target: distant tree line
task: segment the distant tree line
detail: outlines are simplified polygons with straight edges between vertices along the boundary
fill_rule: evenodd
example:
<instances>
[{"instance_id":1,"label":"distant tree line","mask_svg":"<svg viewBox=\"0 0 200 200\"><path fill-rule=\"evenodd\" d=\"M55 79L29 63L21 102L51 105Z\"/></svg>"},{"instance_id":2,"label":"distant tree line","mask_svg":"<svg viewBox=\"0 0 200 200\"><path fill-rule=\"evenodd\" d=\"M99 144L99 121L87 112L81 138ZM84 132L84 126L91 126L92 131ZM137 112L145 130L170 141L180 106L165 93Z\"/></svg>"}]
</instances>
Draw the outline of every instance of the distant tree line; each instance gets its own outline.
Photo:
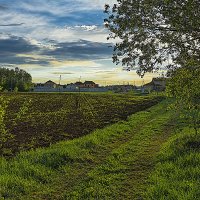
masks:
<instances>
[{"instance_id":1,"label":"distant tree line","mask_svg":"<svg viewBox=\"0 0 200 200\"><path fill-rule=\"evenodd\" d=\"M32 87L32 79L31 75L24 70L20 69L17 66L15 69L1 68L0 69L0 86L1 90L6 91L13 91L17 92L18 91L22 92L29 91Z\"/></svg>"}]
</instances>

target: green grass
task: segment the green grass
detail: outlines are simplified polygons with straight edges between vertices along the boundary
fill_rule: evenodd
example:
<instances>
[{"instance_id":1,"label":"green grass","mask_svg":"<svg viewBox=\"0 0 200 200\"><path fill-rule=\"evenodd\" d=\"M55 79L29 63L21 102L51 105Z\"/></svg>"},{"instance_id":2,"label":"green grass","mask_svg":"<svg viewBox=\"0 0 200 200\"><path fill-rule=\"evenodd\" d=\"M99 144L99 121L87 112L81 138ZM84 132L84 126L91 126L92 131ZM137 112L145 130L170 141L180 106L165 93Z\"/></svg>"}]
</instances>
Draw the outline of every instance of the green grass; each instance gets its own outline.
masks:
<instances>
[{"instance_id":1,"label":"green grass","mask_svg":"<svg viewBox=\"0 0 200 200\"><path fill-rule=\"evenodd\" d=\"M193 130L186 127L177 128L184 125L178 122L172 111L167 110L168 101L163 102L145 111L137 113L129 117L127 121L121 121L105 128L97 130L90 134L74 140L60 142L49 147L20 153L15 157L9 160L2 157L0 159L0 199L20 200L35 199L64 199L74 200L79 199L103 199L136 199L167 200L190 200L199 199L200 193L200 135L196 135Z\"/></svg>"},{"instance_id":2,"label":"green grass","mask_svg":"<svg viewBox=\"0 0 200 200\"><path fill-rule=\"evenodd\" d=\"M146 199L159 200L193 200L200 199L200 134L196 135L193 130L185 127L182 131L172 137L165 145L159 155L156 167L154 172L150 178L150 186L146 195Z\"/></svg>"},{"instance_id":3,"label":"green grass","mask_svg":"<svg viewBox=\"0 0 200 200\"><path fill-rule=\"evenodd\" d=\"M168 125L173 125L171 121L172 113L166 109L168 103L165 101L145 111L137 113L129 117L127 121L122 121L102 129L97 130L90 134L77 139L58 143L53 145L48 148L42 148L26 152L22 152L15 157L7 161L3 158L0 159L0 199L26 200L29 199L115 199L137 199L142 198L146 189L148 176L151 173L156 160L156 156L160 148L170 135L171 129Z\"/></svg>"}]
</instances>

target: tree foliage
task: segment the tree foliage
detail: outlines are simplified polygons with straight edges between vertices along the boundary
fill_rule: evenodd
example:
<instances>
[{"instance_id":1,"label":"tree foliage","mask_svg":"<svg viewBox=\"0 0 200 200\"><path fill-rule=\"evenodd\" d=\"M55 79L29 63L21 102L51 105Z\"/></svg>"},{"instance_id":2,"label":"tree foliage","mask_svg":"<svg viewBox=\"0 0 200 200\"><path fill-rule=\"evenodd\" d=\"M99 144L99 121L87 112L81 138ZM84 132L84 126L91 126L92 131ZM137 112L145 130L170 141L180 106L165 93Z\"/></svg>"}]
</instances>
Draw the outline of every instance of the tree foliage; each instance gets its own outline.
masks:
<instances>
[{"instance_id":1,"label":"tree foliage","mask_svg":"<svg viewBox=\"0 0 200 200\"><path fill-rule=\"evenodd\" d=\"M113 61L117 64L121 62L124 67L128 70L138 67L137 73L142 76L147 72L152 72L153 70L157 70L161 67L168 69L168 75L171 77L167 87L167 91L170 96L176 97L176 112L178 109L184 118L197 132L200 125L200 0L117 0L117 4L115 4L111 7L110 5L105 5L105 11L108 15L108 19L105 19L105 24L110 32L108 39L118 39L114 47L113 57Z\"/></svg>"},{"instance_id":2,"label":"tree foliage","mask_svg":"<svg viewBox=\"0 0 200 200\"><path fill-rule=\"evenodd\" d=\"M32 78L30 74L23 70L18 68L15 68L15 70L11 69L12 70L5 68L0 68L0 87L4 89L2 90L17 91L29 91L32 86Z\"/></svg>"},{"instance_id":3,"label":"tree foliage","mask_svg":"<svg viewBox=\"0 0 200 200\"><path fill-rule=\"evenodd\" d=\"M118 64L120 62L129 69L139 66L138 72L140 75L144 75L144 73L159 69L160 66L164 66L170 69L175 69L181 66L186 66L189 59L199 63L200 61L200 1L198 0L150 0L117 0L117 4L115 4L111 7L110 5L105 5L105 11L108 15L108 19L105 19L105 24L110 32L108 39L119 39L114 48L113 61Z\"/></svg>"},{"instance_id":4,"label":"tree foliage","mask_svg":"<svg viewBox=\"0 0 200 200\"><path fill-rule=\"evenodd\" d=\"M171 96L176 97L175 109L179 111L181 115L181 118L185 120L185 122L195 129L196 134L197 133L199 128L200 128L200 67L194 65L196 64L192 64L190 65L194 67L186 68L180 68L175 71L171 74L171 78L168 83L167 90L168 95Z\"/></svg>"}]
</instances>

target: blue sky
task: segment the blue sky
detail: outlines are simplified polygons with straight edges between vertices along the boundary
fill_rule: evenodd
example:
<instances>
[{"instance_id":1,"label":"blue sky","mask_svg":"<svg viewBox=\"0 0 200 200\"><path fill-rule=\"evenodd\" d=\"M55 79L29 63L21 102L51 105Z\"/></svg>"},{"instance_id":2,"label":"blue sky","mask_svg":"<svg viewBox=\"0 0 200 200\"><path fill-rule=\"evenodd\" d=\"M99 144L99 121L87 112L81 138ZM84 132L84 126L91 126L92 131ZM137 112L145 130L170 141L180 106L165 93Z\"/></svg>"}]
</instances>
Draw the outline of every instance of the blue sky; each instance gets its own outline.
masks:
<instances>
[{"instance_id":1,"label":"blue sky","mask_svg":"<svg viewBox=\"0 0 200 200\"><path fill-rule=\"evenodd\" d=\"M121 67L112 63L112 48L108 47L114 44L107 42L108 31L103 24L103 20L106 16L103 12L105 2L112 5L116 0L28 0L0 0L0 67L19 67L26 70L32 75L34 82L43 82L50 79L58 83L59 75L62 75L62 82L67 83L77 81L81 75L81 81L89 80L93 80L101 84L116 84L126 82L133 83L135 80L138 84L143 81L138 77L134 71L130 72L123 71ZM148 73L145 77L146 82L150 81L153 75Z\"/></svg>"}]
</instances>

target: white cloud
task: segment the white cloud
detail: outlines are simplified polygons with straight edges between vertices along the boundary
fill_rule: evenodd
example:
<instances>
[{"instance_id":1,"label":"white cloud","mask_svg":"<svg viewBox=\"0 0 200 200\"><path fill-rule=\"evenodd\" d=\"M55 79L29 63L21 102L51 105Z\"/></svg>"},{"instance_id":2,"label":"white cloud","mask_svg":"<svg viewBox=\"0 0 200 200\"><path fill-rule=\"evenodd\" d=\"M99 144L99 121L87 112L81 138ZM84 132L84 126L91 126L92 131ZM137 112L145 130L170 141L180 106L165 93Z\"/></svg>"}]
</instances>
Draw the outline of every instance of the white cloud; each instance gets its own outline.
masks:
<instances>
[{"instance_id":1,"label":"white cloud","mask_svg":"<svg viewBox=\"0 0 200 200\"><path fill-rule=\"evenodd\" d=\"M66 78L70 78L70 82L77 79L81 75L84 79L91 78L89 79L100 80L103 76L107 81L118 79L118 71L114 70L114 66L110 60L109 63L104 63L103 59L99 63L99 59L86 61L81 60L79 61L71 61L67 60L61 61L53 55L52 56L40 55L40 50L48 49L53 50L59 46L55 47L57 43L68 42L73 42L81 40L85 40L93 42L107 42L108 30L103 27L103 21L95 24L95 20L91 19L91 23L84 23L84 19L81 19L79 24L70 25L67 22L68 17L73 20L73 18L78 21L81 16L75 16L82 12L88 13L103 12L104 6L105 3L112 4L116 3L116 0L61 0L57 1L53 0L12 0L13 3L5 2L9 5L9 9L1 13L0 18L0 24L23 24L18 26L14 26L0 27L0 39L8 39L14 35L24 39L34 46L39 46L39 50L31 55L31 52L17 55L17 59L28 59L36 61L44 61L50 64L21 64L20 67L32 74L35 81L40 79L44 80L47 79L58 80L57 73L66 73ZM62 24L56 21L60 17L66 17L66 25L64 19Z\"/></svg>"},{"instance_id":2,"label":"white cloud","mask_svg":"<svg viewBox=\"0 0 200 200\"><path fill-rule=\"evenodd\" d=\"M104 9L104 5L107 4L113 5L113 4L117 2L117 0L74 0L78 3L77 4L81 5L80 8L82 10L91 10L98 9L96 10L103 9Z\"/></svg>"},{"instance_id":3,"label":"white cloud","mask_svg":"<svg viewBox=\"0 0 200 200\"><path fill-rule=\"evenodd\" d=\"M86 31L92 31L97 29L98 27L96 25L92 25L88 26L89 25L84 25L78 26L78 25L73 28L80 28Z\"/></svg>"},{"instance_id":4,"label":"white cloud","mask_svg":"<svg viewBox=\"0 0 200 200\"><path fill-rule=\"evenodd\" d=\"M0 28L0 32L4 33L4 35L10 35L8 34L15 35L15 36L28 38L31 40L37 40L39 44L40 43L44 42L44 40L55 40L59 42L70 41L77 41L81 39L99 42L107 42L108 31L102 26L103 27L101 27L94 25L90 25L92 26L85 25L70 27L60 27L51 24L49 19L47 17L41 16L38 17L30 14L7 13L7 14L2 15L0 18L0 24L5 24L5 20L7 24L15 24L21 22L24 24L20 26L1 27Z\"/></svg>"},{"instance_id":5,"label":"white cloud","mask_svg":"<svg viewBox=\"0 0 200 200\"><path fill-rule=\"evenodd\" d=\"M112 4L116 3L116 0L61 0L57 1L53 0L39 0L29 1L19 0L20 6L25 10L32 12L47 12L57 16L66 16L68 13L68 15L73 12L84 11L91 11L102 9L100 10L104 9L104 5L107 4L114 5Z\"/></svg>"},{"instance_id":6,"label":"white cloud","mask_svg":"<svg viewBox=\"0 0 200 200\"><path fill-rule=\"evenodd\" d=\"M0 24L17 24L22 23L23 27L29 27L44 26L48 24L50 20L46 17L41 15L34 15L26 13L21 13L14 11L8 11L10 12L5 12L1 13L0 20ZM9 29L9 27L3 27L4 30ZM14 30L16 30L16 27L14 27Z\"/></svg>"},{"instance_id":7,"label":"white cloud","mask_svg":"<svg viewBox=\"0 0 200 200\"><path fill-rule=\"evenodd\" d=\"M107 43L108 30L107 30L103 27L91 26L81 25L83 26L67 27L58 27L52 26L48 25L50 26L41 27L39 26L33 29L29 30L29 32L24 34L18 32L17 35L24 35L24 37L31 38L40 42L40 44L43 40L43 44L46 41L54 40L58 42L68 42L77 41L81 39L90 41L95 42L102 42Z\"/></svg>"},{"instance_id":8,"label":"white cloud","mask_svg":"<svg viewBox=\"0 0 200 200\"><path fill-rule=\"evenodd\" d=\"M107 42L108 31L103 27L103 20L101 25L92 24L88 25L82 24L83 25L67 26L57 26L53 24L53 20L57 19L56 16L71 16L71 13L82 11L86 11L88 12L96 10L103 10L104 4L107 3L113 4L117 0L72 0L62 0L58 1L50 0L36 0L32 1L18 0L16 8L16 4L9 4L11 8L6 11L1 13L0 18L0 24L21 24L21 26L17 26L0 27L0 32L15 35L15 36L28 38L31 40L36 40L40 43L44 43L43 39L44 40L55 40L59 42L70 41L77 41L81 39L99 42ZM44 13L50 13L56 17L49 15ZM77 17L72 15L73 18Z\"/></svg>"}]
</instances>

